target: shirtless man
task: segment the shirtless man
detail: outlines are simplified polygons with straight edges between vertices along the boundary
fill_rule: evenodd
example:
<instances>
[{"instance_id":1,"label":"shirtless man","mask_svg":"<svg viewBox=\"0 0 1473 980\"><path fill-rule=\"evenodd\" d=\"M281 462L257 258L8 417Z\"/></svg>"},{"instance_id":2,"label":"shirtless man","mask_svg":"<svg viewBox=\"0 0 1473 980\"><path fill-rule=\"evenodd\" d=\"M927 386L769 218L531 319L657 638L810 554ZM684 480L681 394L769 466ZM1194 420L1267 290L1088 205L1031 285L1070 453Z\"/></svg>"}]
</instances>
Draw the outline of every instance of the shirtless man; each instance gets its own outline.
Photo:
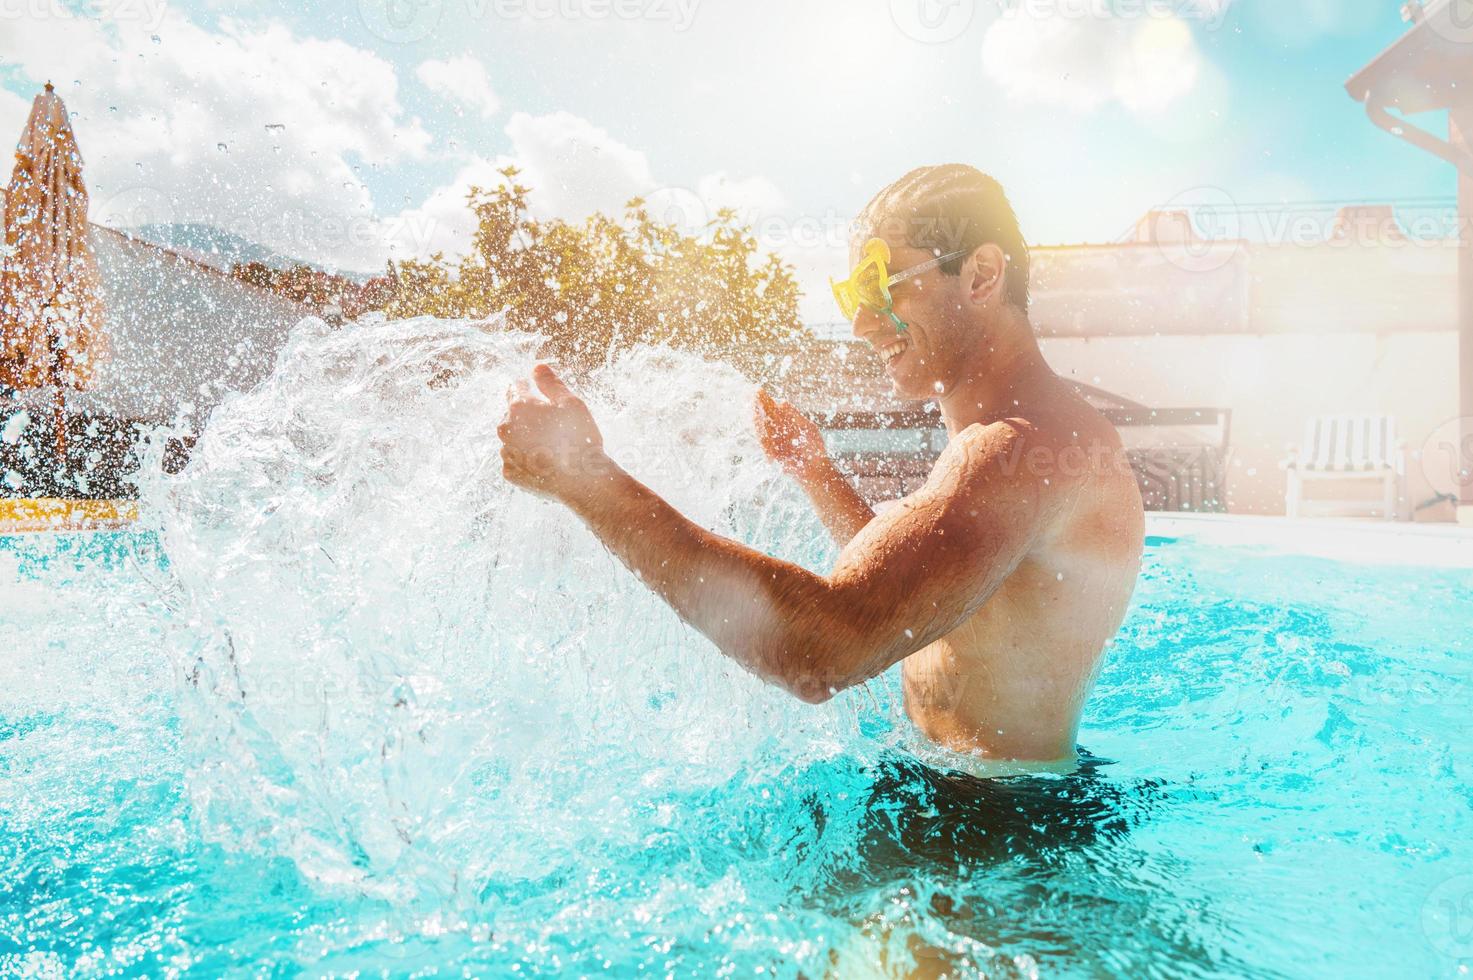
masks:
<instances>
[{"instance_id":1,"label":"shirtless man","mask_svg":"<svg viewBox=\"0 0 1473 980\"><path fill-rule=\"evenodd\" d=\"M801 483L843 552L825 577L698 528L604 455L599 429L584 403L544 364L533 372L540 398L524 380L513 387L501 434L504 476L515 485L566 504L646 584L730 658L806 702L820 703L901 663L906 710L920 731L942 747L992 760L1055 761L1074 759L1078 723L1106 645L1120 627L1137 576L1143 541L1143 514L1137 487L1114 427L1046 366L1028 318L1029 259L1011 207L997 182L968 166L917 169L879 194L862 215L851 263L857 274L835 289L858 337L875 349L900 397L938 400L950 439L923 488L876 515L828 459L818 429L789 406L760 395L756 416L763 445Z\"/></svg>"}]
</instances>

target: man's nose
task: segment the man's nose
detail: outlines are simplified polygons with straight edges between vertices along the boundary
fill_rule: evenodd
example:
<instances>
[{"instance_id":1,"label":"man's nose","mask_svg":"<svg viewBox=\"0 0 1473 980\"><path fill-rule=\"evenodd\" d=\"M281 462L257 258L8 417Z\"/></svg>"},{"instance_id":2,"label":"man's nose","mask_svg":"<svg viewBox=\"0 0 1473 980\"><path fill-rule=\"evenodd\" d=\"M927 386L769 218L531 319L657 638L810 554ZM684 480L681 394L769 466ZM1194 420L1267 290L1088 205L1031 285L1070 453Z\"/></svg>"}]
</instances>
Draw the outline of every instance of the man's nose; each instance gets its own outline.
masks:
<instances>
[{"instance_id":1,"label":"man's nose","mask_svg":"<svg viewBox=\"0 0 1473 980\"><path fill-rule=\"evenodd\" d=\"M854 319L852 326L853 335L859 340L867 341L878 334L887 320L867 307L861 306Z\"/></svg>"}]
</instances>

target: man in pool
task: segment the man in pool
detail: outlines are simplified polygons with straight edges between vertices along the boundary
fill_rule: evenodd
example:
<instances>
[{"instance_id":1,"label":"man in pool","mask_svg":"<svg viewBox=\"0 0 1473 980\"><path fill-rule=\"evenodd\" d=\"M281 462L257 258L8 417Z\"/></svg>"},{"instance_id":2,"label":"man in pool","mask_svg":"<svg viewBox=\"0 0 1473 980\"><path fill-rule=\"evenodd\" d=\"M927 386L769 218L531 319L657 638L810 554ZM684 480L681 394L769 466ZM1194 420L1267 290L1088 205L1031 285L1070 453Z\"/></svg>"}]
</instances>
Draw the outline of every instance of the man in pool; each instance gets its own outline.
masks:
<instances>
[{"instance_id":1,"label":"man in pool","mask_svg":"<svg viewBox=\"0 0 1473 980\"><path fill-rule=\"evenodd\" d=\"M818 428L790 406L759 395L756 421L765 450L799 481L843 551L829 575L818 575L697 527L606 456L598 427L585 404L544 364L508 392L509 411L499 430L505 478L519 487L563 502L646 584L730 658L806 702L820 703L901 663L906 711L923 734L942 747L996 761L1072 762L1079 719L1107 644L1121 625L1138 572L1143 540L1143 504L1114 427L1045 364L1028 318L1029 257L1011 207L997 182L971 167L950 165L917 169L882 191L864 210L852 252L853 275L834 289L857 337L873 347L900 397L938 401L950 440L922 489L876 514L828 459Z\"/></svg>"}]
</instances>

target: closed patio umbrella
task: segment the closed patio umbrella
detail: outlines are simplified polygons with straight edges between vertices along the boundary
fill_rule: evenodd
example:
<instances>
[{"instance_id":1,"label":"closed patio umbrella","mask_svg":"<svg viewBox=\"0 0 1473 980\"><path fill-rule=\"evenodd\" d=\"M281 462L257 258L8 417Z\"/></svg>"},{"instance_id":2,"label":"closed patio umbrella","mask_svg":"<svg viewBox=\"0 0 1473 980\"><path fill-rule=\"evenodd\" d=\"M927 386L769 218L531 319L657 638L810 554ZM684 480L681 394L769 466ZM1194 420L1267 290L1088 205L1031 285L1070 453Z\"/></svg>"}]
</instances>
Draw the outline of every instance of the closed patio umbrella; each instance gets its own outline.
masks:
<instances>
[{"instance_id":1,"label":"closed patio umbrella","mask_svg":"<svg viewBox=\"0 0 1473 980\"><path fill-rule=\"evenodd\" d=\"M86 388L105 350L102 311L98 294L98 269L88 234L88 197L82 178L82 162L64 104L48 82L44 92L37 96L17 148L15 168L6 190L4 212L4 247L0 249L0 389L52 389L55 408L57 465L65 466L65 390Z\"/></svg>"}]
</instances>

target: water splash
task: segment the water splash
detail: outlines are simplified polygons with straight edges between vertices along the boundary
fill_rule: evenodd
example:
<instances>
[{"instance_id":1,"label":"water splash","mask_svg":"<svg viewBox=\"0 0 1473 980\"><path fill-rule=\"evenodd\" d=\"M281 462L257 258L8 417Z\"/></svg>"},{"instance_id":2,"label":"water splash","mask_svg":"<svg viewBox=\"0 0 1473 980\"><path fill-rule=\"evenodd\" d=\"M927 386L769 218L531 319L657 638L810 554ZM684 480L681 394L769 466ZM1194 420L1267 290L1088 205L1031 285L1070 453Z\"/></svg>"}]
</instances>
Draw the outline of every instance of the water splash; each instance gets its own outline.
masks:
<instances>
[{"instance_id":1,"label":"water splash","mask_svg":"<svg viewBox=\"0 0 1473 980\"><path fill-rule=\"evenodd\" d=\"M143 490L164 539L181 621L172 656L184 681L183 723L195 752L190 793L214 840L289 857L318 881L405 902L452 908L485 900L490 886L568 866L599 841L629 833L660 794L695 791L834 753L854 732L852 708L804 706L740 671L650 594L565 509L509 488L501 478L497 436L508 384L531 371L536 339L489 324L423 318L333 330L307 319L292 333L269 380L215 409L190 466L178 477L158 477ZM696 522L794 560L822 561L829 546L798 492L763 458L749 422L753 386L732 369L669 350L638 348L579 382L615 458Z\"/></svg>"}]
</instances>

